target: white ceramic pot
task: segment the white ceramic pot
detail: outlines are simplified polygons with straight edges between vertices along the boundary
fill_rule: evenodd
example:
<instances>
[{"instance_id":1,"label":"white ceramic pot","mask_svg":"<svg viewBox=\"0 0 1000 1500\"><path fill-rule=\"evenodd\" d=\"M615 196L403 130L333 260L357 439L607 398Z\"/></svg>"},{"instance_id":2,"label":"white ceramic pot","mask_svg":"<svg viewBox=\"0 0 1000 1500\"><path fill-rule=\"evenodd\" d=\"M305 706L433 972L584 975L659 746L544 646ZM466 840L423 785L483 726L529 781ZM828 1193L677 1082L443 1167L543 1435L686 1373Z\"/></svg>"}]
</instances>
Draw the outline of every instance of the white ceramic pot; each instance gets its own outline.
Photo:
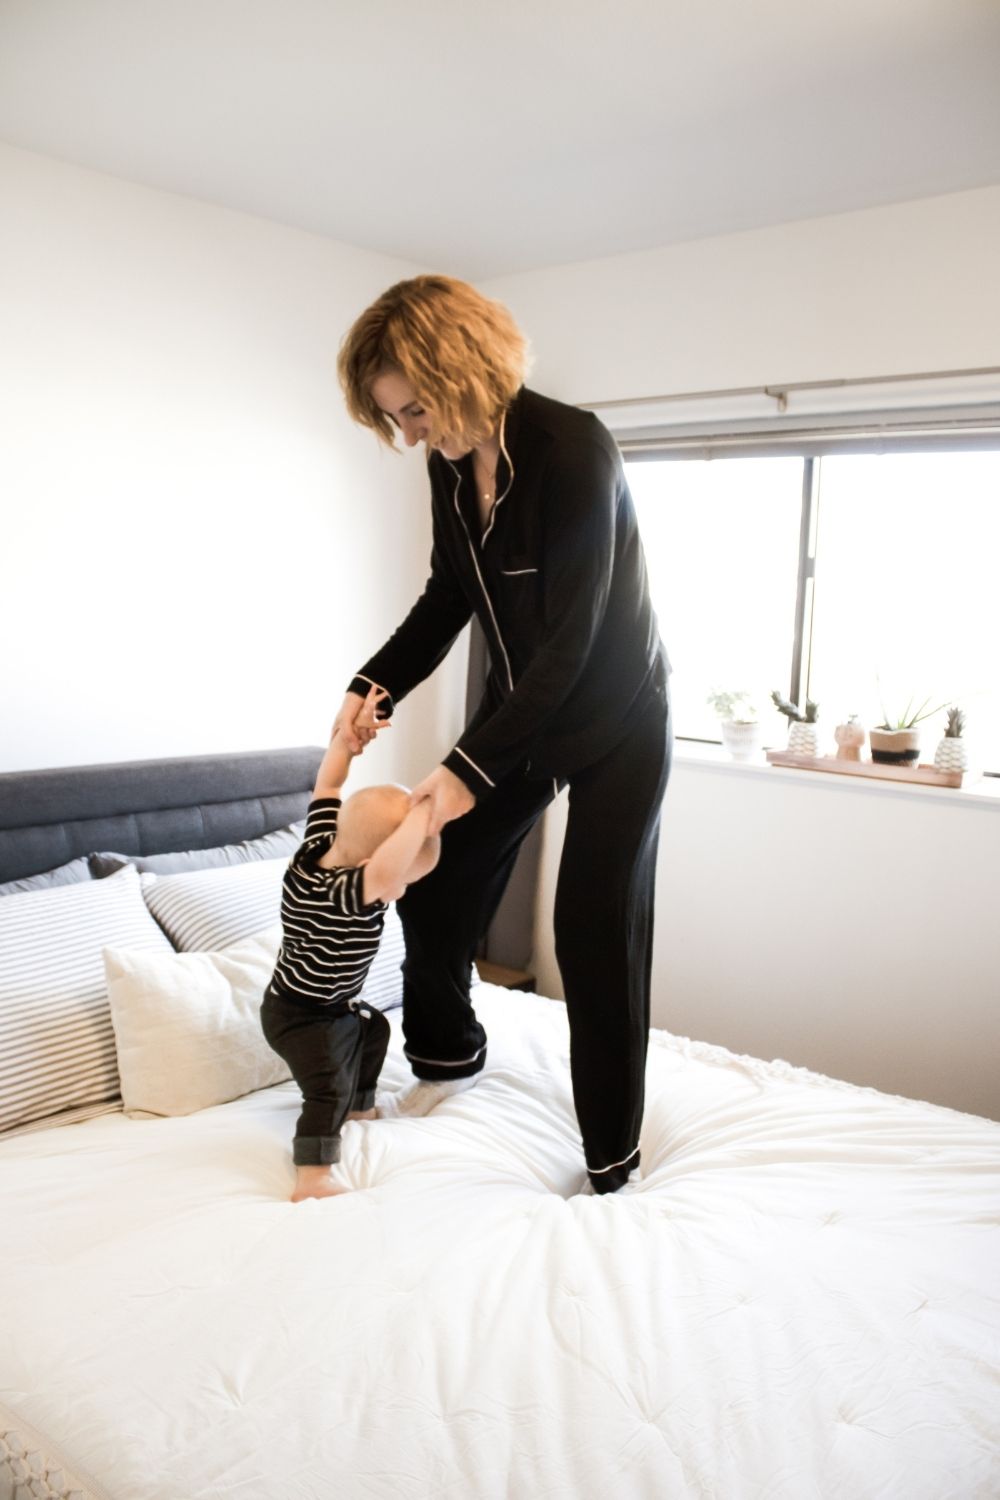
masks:
<instances>
[{"instance_id":1,"label":"white ceramic pot","mask_svg":"<svg viewBox=\"0 0 1000 1500\"><path fill-rule=\"evenodd\" d=\"M759 754L761 743L761 729L759 723L746 723L722 719L720 723L723 744L734 760L745 761L753 759Z\"/></svg>"},{"instance_id":2,"label":"white ceramic pot","mask_svg":"<svg viewBox=\"0 0 1000 1500\"><path fill-rule=\"evenodd\" d=\"M789 728L789 736L787 749L790 753L806 757L816 757L819 752L819 726L814 722L792 721Z\"/></svg>"},{"instance_id":3,"label":"white ceramic pot","mask_svg":"<svg viewBox=\"0 0 1000 1500\"><path fill-rule=\"evenodd\" d=\"M935 750L934 765L940 771L966 771L968 767L968 757L964 740L960 737L953 737L943 736Z\"/></svg>"}]
</instances>

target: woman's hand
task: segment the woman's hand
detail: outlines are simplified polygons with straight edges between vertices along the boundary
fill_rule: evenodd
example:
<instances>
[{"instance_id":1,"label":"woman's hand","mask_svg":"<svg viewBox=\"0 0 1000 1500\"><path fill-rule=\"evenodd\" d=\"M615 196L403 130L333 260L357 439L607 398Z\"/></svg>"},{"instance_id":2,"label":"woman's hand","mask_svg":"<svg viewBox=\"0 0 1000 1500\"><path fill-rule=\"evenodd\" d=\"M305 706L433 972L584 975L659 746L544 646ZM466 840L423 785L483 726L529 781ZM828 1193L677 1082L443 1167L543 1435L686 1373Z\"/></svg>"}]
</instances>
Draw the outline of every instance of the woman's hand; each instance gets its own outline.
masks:
<instances>
[{"instance_id":1,"label":"woman's hand","mask_svg":"<svg viewBox=\"0 0 1000 1500\"><path fill-rule=\"evenodd\" d=\"M366 745L374 739L379 730L392 727L388 719L382 721L377 714L377 706L385 698L389 696L387 690L374 685L365 697L352 692L347 693L331 729L331 740L338 732L352 755L360 754Z\"/></svg>"},{"instance_id":2,"label":"woman's hand","mask_svg":"<svg viewBox=\"0 0 1000 1500\"><path fill-rule=\"evenodd\" d=\"M429 836L437 835L445 824L468 813L475 805L476 799L468 787L452 772L443 766L439 766L412 791L410 798L411 808L426 800L431 803L431 815L427 831Z\"/></svg>"}]
</instances>

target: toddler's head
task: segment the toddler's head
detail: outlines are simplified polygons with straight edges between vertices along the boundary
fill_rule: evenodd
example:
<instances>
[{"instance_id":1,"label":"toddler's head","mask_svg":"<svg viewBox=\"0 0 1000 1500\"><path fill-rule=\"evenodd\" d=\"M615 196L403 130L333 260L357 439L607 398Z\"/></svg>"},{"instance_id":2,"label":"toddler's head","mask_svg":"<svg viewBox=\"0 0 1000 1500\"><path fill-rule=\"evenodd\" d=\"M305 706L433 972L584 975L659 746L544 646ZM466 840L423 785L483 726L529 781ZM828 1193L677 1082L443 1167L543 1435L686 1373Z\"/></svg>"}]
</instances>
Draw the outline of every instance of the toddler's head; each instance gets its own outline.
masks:
<instances>
[{"instance_id":1,"label":"toddler's head","mask_svg":"<svg viewBox=\"0 0 1000 1500\"><path fill-rule=\"evenodd\" d=\"M400 826L409 811L409 792L404 786L384 784L361 789L348 797L340 809L336 842L338 855L344 865L358 865L370 858L376 848ZM440 837L435 835L424 840L405 877L407 885L429 873L436 865L440 856Z\"/></svg>"}]
</instances>

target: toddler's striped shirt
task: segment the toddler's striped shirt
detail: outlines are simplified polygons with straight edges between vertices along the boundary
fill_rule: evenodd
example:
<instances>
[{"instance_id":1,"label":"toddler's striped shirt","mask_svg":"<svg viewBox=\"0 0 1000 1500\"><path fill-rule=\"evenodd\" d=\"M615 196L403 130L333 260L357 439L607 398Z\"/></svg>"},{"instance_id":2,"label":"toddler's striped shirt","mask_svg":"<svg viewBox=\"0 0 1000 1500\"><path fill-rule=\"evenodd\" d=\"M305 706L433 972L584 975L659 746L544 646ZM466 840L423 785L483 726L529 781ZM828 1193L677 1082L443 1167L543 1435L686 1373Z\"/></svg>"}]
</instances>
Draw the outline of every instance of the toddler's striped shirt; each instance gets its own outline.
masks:
<instances>
[{"instance_id":1,"label":"toddler's striped shirt","mask_svg":"<svg viewBox=\"0 0 1000 1500\"><path fill-rule=\"evenodd\" d=\"M315 799L309 806L303 842L291 859L283 881L281 909L283 939L272 981L272 988L285 999L325 1004L347 1003L358 996L378 948L387 907L383 901L363 904L363 867L356 867L319 868L316 860L330 849L335 839L341 801L337 798Z\"/></svg>"}]
</instances>

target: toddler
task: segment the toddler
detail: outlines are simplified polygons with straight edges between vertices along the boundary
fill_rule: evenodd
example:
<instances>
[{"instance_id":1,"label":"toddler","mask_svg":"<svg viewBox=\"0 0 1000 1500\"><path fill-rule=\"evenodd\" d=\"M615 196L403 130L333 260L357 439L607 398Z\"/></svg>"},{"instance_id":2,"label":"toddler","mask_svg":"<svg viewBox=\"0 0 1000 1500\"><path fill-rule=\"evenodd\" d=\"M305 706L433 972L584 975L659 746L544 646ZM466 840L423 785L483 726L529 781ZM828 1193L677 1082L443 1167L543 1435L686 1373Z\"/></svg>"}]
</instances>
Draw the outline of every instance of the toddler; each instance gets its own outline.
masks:
<instances>
[{"instance_id":1,"label":"toddler","mask_svg":"<svg viewBox=\"0 0 1000 1500\"><path fill-rule=\"evenodd\" d=\"M296 1175L292 1202L344 1192L329 1170L340 1159L340 1131L345 1119L374 1119L375 1088L388 1046L390 1027L384 1015L358 998L379 943L387 904L401 897L408 884L433 870L440 855L440 838L426 835L432 808L426 800L411 809L407 789L391 785L369 787L340 802L352 755L343 738L336 730L320 767L308 813L304 839L284 876L281 910L283 938L274 973L261 1004L261 1023L267 1043L285 1060L304 1098L292 1146ZM374 728L381 690L372 688L363 711Z\"/></svg>"}]
</instances>

